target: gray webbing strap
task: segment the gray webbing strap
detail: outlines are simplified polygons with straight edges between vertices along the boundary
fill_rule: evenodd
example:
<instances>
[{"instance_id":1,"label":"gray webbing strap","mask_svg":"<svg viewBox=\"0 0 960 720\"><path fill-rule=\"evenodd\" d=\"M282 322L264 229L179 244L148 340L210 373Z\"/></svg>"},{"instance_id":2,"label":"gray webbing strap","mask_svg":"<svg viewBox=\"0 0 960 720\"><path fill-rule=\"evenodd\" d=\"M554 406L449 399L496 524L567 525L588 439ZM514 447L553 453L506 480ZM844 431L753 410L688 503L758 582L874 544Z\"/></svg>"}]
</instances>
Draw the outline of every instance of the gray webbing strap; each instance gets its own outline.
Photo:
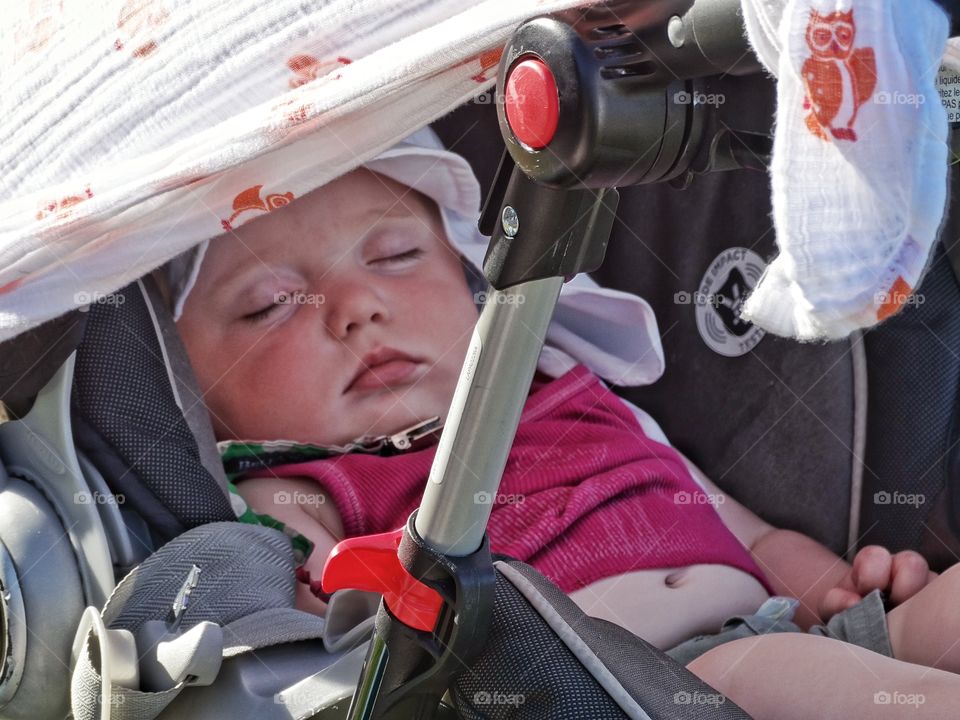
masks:
<instances>
[{"instance_id":1,"label":"gray webbing strap","mask_svg":"<svg viewBox=\"0 0 960 720\"><path fill-rule=\"evenodd\" d=\"M115 684L110 685L107 712L103 712L103 681L101 670L109 650L109 644L101 642L101 638L90 629L76 663L71 682L71 705L75 720L151 720L161 713L185 687L208 683L181 681L169 689L153 692L135 690ZM223 644L218 648L201 648L198 643L178 648L178 652L191 657L195 664L209 666L212 659L201 655L213 651L225 659L258 649L285 643L311 639L323 640L325 625L324 619L292 608L271 608L248 615L223 626ZM94 666L94 657L100 661ZM185 636L181 636L181 640L190 640Z\"/></svg>"},{"instance_id":2,"label":"gray webbing strap","mask_svg":"<svg viewBox=\"0 0 960 720\"><path fill-rule=\"evenodd\" d=\"M213 523L192 529L167 544L129 573L115 588L101 613L89 607L78 632L71 686L71 704L75 720L153 720L188 686L212 683L223 660L265 647L307 640L323 641L318 652L343 651L367 639L376 598L367 593L338 592L327 611L329 620L295 609L294 555L287 536L271 528L237 523ZM171 617L172 607L181 607L182 631ZM196 578L184 600L185 577ZM152 686L156 691L133 690Z\"/></svg>"}]
</instances>

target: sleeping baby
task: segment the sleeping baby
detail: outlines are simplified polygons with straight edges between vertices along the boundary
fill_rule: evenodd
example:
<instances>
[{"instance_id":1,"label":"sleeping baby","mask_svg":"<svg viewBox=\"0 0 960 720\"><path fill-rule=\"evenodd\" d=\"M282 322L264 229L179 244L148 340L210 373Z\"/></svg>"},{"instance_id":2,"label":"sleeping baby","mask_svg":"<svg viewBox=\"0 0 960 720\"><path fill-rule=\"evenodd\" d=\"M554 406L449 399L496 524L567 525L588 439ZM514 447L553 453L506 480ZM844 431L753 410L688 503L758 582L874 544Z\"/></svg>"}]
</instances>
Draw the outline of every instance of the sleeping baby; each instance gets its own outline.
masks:
<instances>
[{"instance_id":1,"label":"sleeping baby","mask_svg":"<svg viewBox=\"0 0 960 720\"><path fill-rule=\"evenodd\" d=\"M873 718L899 717L900 707L874 703L875 692L922 692L916 717L949 717L958 711L960 659L960 574L952 569L937 577L917 553L864 548L850 565L807 536L770 526L717 487L664 439L650 418L612 393L583 359L556 351L535 375L497 496L465 499L493 504L488 530L492 550L531 563L589 613L621 625L668 652L757 718L857 717L868 707ZM427 129L386 155L213 239L194 258L195 279L174 302L179 326L218 439L245 448L285 448L233 475L237 491L256 516L266 517L306 542L297 606L322 615L326 599L317 581L328 553L340 539L398 529L417 506L436 450L436 435L427 435L405 450L394 439L446 415L477 317L484 285L457 237L464 226L451 210L465 182L476 183L462 158L444 150Z\"/></svg>"}]
</instances>

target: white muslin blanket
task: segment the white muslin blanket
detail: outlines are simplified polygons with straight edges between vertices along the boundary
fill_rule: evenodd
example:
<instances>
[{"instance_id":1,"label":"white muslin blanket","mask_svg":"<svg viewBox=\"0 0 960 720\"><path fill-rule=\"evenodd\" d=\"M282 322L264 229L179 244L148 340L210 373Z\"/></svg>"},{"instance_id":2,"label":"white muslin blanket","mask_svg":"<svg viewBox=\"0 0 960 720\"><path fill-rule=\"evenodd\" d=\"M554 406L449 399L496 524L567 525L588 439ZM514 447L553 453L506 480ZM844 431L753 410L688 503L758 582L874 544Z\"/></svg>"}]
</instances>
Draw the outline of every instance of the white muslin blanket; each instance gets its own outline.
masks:
<instances>
[{"instance_id":1,"label":"white muslin blanket","mask_svg":"<svg viewBox=\"0 0 960 720\"><path fill-rule=\"evenodd\" d=\"M590 4L584 0L407 0L329 0L325 2L224 0L34 0L5 4L0 43L0 341L91 301L95 302L188 249L261 212L268 211L356 167L492 85L502 46L518 23L534 16ZM584 296L581 328L610 311L614 325L624 299ZM778 8L802 4L800 0L742 0L776 35ZM894 0L822 0L823 11L853 3L886 7ZM614 333L600 349L615 357L621 349ZM764 58L772 69L781 46L774 41ZM943 191L924 196L924 208L936 206ZM927 213L923 230L932 237L936 224ZM904 283L912 288L920 272L917 268ZM656 373L653 366L641 374L650 381Z\"/></svg>"},{"instance_id":2,"label":"white muslin blanket","mask_svg":"<svg viewBox=\"0 0 960 720\"><path fill-rule=\"evenodd\" d=\"M110 302L110 293L210 238L283 205L380 154L411 133L492 86L504 43L516 27L530 17L590 4L582 0L424 0L330 0L326 2L221 0L51 0L16 4L0 28L3 57L0 96L0 341L88 302ZM663 371L663 355L655 319L648 304L636 296L599 288L586 276L565 285L549 336L555 345L608 380L625 386L654 382ZM469 206L454 208L475 222L479 209L478 193Z\"/></svg>"},{"instance_id":3,"label":"white muslin blanket","mask_svg":"<svg viewBox=\"0 0 960 720\"><path fill-rule=\"evenodd\" d=\"M947 193L947 117L935 83L941 62L955 63L956 47L947 45L948 17L933 0L742 0L749 38L762 63L777 77L777 113L771 173L773 214L779 255L772 261L743 306L742 317L776 334L806 340L841 339L857 328L872 326L923 298L914 295L927 266L944 215Z\"/></svg>"}]
</instances>

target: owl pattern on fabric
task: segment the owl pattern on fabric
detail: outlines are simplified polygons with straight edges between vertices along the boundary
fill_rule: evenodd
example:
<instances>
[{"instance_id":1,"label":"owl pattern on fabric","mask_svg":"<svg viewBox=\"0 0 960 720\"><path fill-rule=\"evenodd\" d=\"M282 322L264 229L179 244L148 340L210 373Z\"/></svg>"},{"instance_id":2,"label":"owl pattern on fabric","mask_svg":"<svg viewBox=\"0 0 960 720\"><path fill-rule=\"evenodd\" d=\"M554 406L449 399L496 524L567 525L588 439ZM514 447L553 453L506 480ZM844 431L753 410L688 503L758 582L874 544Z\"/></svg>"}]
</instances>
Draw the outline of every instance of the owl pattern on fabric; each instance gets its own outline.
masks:
<instances>
[{"instance_id":1,"label":"owl pattern on fabric","mask_svg":"<svg viewBox=\"0 0 960 720\"><path fill-rule=\"evenodd\" d=\"M802 66L801 72L806 94L804 108L810 110L806 118L806 125L813 134L828 142L831 136L838 140L857 141L857 136L854 127L860 107L872 97L877 81L876 59L873 47L854 48L856 28L852 11L834 12L823 15L812 9L806 33L806 42L812 53Z\"/></svg>"}]
</instances>

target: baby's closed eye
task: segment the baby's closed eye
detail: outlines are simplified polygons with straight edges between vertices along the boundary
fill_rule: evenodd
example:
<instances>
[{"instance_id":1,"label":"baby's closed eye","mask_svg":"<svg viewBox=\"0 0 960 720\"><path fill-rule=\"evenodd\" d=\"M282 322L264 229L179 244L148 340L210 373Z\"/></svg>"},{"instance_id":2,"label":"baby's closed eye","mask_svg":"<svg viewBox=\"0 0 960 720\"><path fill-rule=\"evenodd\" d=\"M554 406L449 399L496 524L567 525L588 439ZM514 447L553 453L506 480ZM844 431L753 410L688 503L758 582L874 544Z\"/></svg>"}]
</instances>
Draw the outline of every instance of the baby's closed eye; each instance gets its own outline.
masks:
<instances>
[{"instance_id":1,"label":"baby's closed eye","mask_svg":"<svg viewBox=\"0 0 960 720\"><path fill-rule=\"evenodd\" d=\"M242 314L242 320L253 322L257 322L265 319L273 315L275 311L295 304L298 297L305 297L306 293L300 290L282 290L274 292L272 297L262 299L252 305L258 309Z\"/></svg>"},{"instance_id":2,"label":"baby's closed eye","mask_svg":"<svg viewBox=\"0 0 960 720\"><path fill-rule=\"evenodd\" d=\"M376 264L397 264L412 261L421 257L425 252L422 248L416 247L408 250L378 257L369 262Z\"/></svg>"}]
</instances>

